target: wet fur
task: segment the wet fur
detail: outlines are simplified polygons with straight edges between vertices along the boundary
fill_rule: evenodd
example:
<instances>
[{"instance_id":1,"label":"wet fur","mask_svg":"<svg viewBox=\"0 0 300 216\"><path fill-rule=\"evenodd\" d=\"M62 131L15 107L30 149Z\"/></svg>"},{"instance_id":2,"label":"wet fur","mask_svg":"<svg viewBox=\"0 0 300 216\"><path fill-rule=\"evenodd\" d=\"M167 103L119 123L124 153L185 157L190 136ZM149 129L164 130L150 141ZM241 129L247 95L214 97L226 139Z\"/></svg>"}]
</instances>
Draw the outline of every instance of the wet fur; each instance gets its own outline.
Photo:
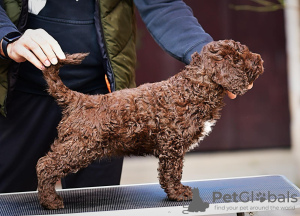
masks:
<instances>
[{"instance_id":1,"label":"wet fur","mask_svg":"<svg viewBox=\"0 0 300 216\"><path fill-rule=\"evenodd\" d=\"M63 84L58 75L60 67L66 64L79 64L87 54L78 54L68 55L65 60L60 60L58 64L45 69L43 73L49 87L48 91L57 101L59 105L63 107L63 117L57 128L59 133L47 155L41 158L37 163L38 189L40 202L43 207L49 209L56 209L64 207L62 199L55 191L55 185L58 180L70 173L75 173L97 159L114 156L147 155L153 155L159 159L159 182L170 200L176 200L192 198L191 188L181 184L182 172L184 155L194 143L199 143L207 133L207 121L214 121L220 118L220 111L224 105L223 98L227 91L240 95L244 94L249 86L263 71L263 62L260 55L250 52L246 46L231 40L226 40L208 43L199 54L194 52L190 65L188 65L179 73L165 81L149 84L145 84L133 89L126 89L103 95L87 95L70 90Z\"/></svg>"}]
</instances>

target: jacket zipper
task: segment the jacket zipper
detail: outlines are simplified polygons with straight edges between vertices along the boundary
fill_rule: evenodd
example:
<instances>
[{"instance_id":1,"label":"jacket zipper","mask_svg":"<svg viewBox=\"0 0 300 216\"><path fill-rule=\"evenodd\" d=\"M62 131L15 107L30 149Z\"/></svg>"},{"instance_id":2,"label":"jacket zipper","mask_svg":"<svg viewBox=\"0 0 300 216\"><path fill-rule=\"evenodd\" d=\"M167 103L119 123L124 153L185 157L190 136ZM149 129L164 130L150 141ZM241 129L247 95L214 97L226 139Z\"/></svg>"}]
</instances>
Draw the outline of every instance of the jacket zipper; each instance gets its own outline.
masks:
<instances>
[{"instance_id":1,"label":"jacket zipper","mask_svg":"<svg viewBox=\"0 0 300 216\"><path fill-rule=\"evenodd\" d=\"M98 44L99 44L103 59L103 63L105 70L106 79L109 81L109 85L107 84L109 91L111 92L115 91L115 79L113 71L111 64L111 61L108 54L106 43L101 20L101 16L100 5L99 0L96 0L95 22L95 26L97 31L98 37Z\"/></svg>"}]
</instances>

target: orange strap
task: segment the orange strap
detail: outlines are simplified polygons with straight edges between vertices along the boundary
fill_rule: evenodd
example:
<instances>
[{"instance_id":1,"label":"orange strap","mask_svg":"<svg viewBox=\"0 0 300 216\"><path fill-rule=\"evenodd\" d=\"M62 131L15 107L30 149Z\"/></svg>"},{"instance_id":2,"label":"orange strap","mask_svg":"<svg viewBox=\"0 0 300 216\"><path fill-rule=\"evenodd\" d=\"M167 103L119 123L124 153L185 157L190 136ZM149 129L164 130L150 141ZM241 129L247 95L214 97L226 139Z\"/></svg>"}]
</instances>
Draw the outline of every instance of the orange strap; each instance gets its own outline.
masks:
<instances>
[{"instance_id":1,"label":"orange strap","mask_svg":"<svg viewBox=\"0 0 300 216\"><path fill-rule=\"evenodd\" d=\"M109 93L111 93L111 88L110 83L108 79L106 73L105 75L105 80Z\"/></svg>"}]
</instances>

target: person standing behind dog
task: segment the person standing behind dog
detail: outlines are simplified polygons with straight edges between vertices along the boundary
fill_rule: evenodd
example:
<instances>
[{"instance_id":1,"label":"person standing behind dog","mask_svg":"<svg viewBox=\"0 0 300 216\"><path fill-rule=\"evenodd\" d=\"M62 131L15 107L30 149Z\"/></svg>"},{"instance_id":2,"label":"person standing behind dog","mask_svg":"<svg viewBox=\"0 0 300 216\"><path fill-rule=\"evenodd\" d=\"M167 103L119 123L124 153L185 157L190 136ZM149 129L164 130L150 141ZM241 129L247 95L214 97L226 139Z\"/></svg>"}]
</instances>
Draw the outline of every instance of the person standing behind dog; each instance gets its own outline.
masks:
<instances>
[{"instance_id":1,"label":"person standing behind dog","mask_svg":"<svg viewBox=\"0 0 300 216\"><path fill-rule=\"evenodd\" d=\"M72 53L79 52L90 52L89 56L78 66L67 66L61 69L60 74L65 84L71 89L88 94L104 94L109 93L106 78L112 91L127 88L135 87L135 78L134 73L136 61L135 46L135 22L134 3L151 34L160 46L174 57L188 65L192 54L196 51L200 52L203 46L213 40L202 28L192 13L191 9L181 0L168 1L164 0L136 0L133 4L131 0L112 1L108 0L73 0L69 1L59 0L27 0L17 1L0 0L0 37L1 41L0 88L0 149L0 193L36 190L37 184L35 166L38 159L45 155L56 136L56 127L61 117L61 110L53 99L46 91L46 83L43 78L41 71L46 67L57 64L58 59L65 59L64 52ZM123 158L117 158L106 161L97 161L85 169L62 180L63 188L84 187L110 185L116 185L120 183Z\"/></svg>"}]
</instances>

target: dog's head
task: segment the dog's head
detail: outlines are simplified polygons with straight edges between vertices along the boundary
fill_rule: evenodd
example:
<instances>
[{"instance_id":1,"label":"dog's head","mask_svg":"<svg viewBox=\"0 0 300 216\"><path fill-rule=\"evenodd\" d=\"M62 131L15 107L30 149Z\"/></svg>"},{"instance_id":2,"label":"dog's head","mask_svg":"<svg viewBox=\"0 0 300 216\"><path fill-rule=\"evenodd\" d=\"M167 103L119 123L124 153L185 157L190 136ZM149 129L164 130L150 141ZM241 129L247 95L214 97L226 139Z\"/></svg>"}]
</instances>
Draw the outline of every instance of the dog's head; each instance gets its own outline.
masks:
<instances>
[{"instance_id":1,"label":"dog's head","mask_svg":"<svg viewBox=\"0 0 300 216\"><path fill-rule=\"evenodd\" d=\"M201 65L213 82L214 82L223 87L223 89L237 95L241 95L245 93L250 85L263 73L263 61L260 55L249 51L248 47L232 40L221 40L219 41L215 41L208 44L203 47L201 54L195 53L192 55L192 59L191 64L200 66Z\"/></svg>"}]
</instances>

